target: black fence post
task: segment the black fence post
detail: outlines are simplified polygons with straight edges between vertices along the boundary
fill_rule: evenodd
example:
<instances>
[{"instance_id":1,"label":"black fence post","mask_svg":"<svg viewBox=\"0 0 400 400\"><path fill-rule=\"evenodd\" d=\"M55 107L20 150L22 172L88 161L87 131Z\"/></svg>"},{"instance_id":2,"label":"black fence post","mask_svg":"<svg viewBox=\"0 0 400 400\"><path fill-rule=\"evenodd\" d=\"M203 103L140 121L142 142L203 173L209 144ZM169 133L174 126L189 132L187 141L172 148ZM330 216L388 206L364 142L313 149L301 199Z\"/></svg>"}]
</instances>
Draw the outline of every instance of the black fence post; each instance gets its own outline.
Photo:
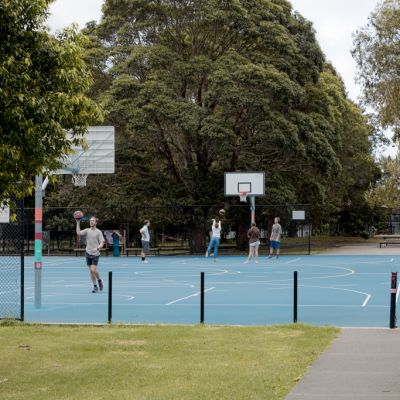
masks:
<instances>
[{"instance_id":1,"label":"black fence post","mask_svg":"<svg viewBox=\"0 0 400 400\"><path fill-rule=\"evenodd\" d=\"M109 271L108 282L108 323L111 324L112 320L112 271Z\"/></svg>"},{"instance_id":2,"label":"black fence post","mask_svg":"<svg viewBox=\"0 0 400 400\"><path fill-rule=\"evenodd\" d=\"M201 272L201 276L200 295L200 323L203 324L204 324L204 272Z\"/></svg>"},{"instance_id":3,"label":"black fence post","mask_svg":"<svg viewBox=\"0 0 400 400\"><path fill-rule=\"evenodd\" d=\"M298 272L296 271L294 271L294 288L293 307L293 322L296 323L297 323L298 305Z\"/></svg>"},{"instance_id":4,"label":"black fence post","mask_svg":"<svg viewBox=\"0 0 400 400\"><path fill-rule=\"evenodd\" d=\"M21 220L20 222L21 226L20 237L20 257L21 267L20 278L21 282L20 291L20 302L21 300L20 317L21 321L24 321L24 312L25 282L24 284L25 278L25 267L24 262L25 248L24 250L25 244L25 218L24 214L25 212L24 205L24 201L22 198L20 205L21 209L20 210L20 216Z\"/></svg>"},{"instance_id":5,"label":"black fence post","mask_svg":"<svg viewBox=\"0 0 400 400\"><path fill-rule=\"evenodd\" d=\"M396 328L396 305L397 285L397 272L392 272L391 279L391 292L390 290L391 295L390 314L390 328L392 329Z\"/></svg>"}]
</instances>

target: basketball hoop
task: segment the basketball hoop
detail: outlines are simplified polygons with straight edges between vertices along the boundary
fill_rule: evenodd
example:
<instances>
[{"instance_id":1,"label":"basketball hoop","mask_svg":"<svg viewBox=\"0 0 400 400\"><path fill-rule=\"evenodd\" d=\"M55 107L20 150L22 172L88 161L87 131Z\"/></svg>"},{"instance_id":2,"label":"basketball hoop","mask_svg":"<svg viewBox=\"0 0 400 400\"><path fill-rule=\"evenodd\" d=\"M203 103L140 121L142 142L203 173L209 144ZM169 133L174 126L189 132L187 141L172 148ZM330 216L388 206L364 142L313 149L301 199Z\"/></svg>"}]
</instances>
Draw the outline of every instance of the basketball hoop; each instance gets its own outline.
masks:
<instances>
[{"instance_id":1,"label":"basketball hoop","mask_svg":"<svg viewBox=\"0 0 400 400\"><path fill-rule=\"evenodd\" d=\"M247 198L248 192L240 192L240 202L247 202Z\"/></svg>"},{"instance_id":2,"label":"basketball hoop","mask_svg":"<svg viewBox=\"0 0 400 400\"><path fill-rule=\"evenodd\" d=\"M86 186L86 182L88 175L89 174L82 174L78 173L72 175L72 181L76 187L84 187Z\"/></svg>"}]
</instances>

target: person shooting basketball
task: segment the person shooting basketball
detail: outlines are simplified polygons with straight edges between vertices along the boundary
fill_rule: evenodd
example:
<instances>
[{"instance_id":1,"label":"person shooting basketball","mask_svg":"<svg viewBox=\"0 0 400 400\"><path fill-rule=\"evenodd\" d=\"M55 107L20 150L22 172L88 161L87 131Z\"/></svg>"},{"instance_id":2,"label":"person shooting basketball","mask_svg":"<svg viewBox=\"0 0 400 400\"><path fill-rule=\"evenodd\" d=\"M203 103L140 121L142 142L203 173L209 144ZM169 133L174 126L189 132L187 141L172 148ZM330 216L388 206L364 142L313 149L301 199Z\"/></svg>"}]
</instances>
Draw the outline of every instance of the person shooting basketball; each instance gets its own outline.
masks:
<instances>
[{"instance_id":1,"label":"person shooting basketball","mask_svg":"<svg viewBox=\"0 0 400 400\"><path fill-rule=\"evenodd\" d=\"M216 262L216 258L218 254L219 240L220 242L221 232L221 223L220 219L217 217L214 219L212 219L213 222L211 227L212 231L211 239L205 255L207 257L208 257L212 249L213 249L214 262ZM220 215L222 215L221 211L220 210Z\"/></svg>"},{"instance_id":2,"label":"person shooting basketball","mask_svg":"<svg viewBox=\"0 0 400 400\"><path fill-rule=\"evenodd\" d=\"M74 217L76 221L76 232L78 236L82 237L86 237L86 263L89 268L90 272L90 276L93 284L93 288L92 293L96 293L103 290L103 283L97 270L98 263L100 254L100 250L104 245L105 241L102 233L97 227L98 219L94 216L91 217L89 222L91 227L83 230L80 229L80 222L83 216L83 212L75 212Z\"/></svg>"}]
</instances>

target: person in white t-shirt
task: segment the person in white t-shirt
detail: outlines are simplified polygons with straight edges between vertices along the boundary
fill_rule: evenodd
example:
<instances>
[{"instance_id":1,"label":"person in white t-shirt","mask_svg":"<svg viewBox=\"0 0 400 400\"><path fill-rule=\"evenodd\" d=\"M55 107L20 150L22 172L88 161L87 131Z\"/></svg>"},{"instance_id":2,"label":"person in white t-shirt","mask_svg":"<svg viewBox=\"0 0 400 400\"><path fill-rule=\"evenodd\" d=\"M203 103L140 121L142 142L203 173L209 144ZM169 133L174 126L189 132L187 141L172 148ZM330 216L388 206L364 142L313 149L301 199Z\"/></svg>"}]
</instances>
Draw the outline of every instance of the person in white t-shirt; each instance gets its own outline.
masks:
<instances>
[{"instance_id":1,"label":"person in white t-shirt","mask_svg":"<svg viewBox=\"0 0 400 400\"><path fill-rule=\"evenodd\" d=\"M208 257L212 249L214 249L213 254L214 252L214 262L216 262L216 258L218 254L219 241L221 236L221 222L217 216L216 218L211 221L213 221L212 228L212 234L211 238L210 243L206 252L205 256Z\"/></svg>"},{"instance_id":2,"label":"person in white t-shirt","mask_svg":"<svg viewBox=\"0 0 400 400\"><path fill-rule=\"evenodd\" d=\"M144 225L140 230L141 235L142 251L141 253L142 263L149 263L146 259L146 255L148 254L150 245L150 235L148 227L150 226L150 221L145 219L144 224Z\"/></svg>"}]
</instances>

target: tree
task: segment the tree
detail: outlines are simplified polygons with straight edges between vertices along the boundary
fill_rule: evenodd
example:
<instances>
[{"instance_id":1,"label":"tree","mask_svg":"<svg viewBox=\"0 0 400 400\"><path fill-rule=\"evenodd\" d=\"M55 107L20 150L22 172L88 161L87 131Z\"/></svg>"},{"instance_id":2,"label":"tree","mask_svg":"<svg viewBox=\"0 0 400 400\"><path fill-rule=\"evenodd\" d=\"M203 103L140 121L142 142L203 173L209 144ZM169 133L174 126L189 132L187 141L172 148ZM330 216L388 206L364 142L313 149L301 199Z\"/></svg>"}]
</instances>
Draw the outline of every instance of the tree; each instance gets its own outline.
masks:
<instances>
[{"instance_id":1,"label":"tree","mask_svg":"<svg viewBox=\"0 0 400 400\"><path fill-rule=\"evenodd\" d=\"M400 136L400 80L398 72L400 65L400 44L399 40L400 18L399 0L384 0L378 4L376 9L371 15L367 24L356 33L354 42L353 55L358 65L359 72L358 77L362 85L365 104L377 111L377 120L383 128L393 128L396 139Z\"/></svg>"},{"instance_id":2,"label":"tree","mask_svg":"<svg viewBox=\"0 0 400 400\"><path fill-rule=\"evenodd\" d=\"M0 199L5 199L14 194L21 196L31 193L33 186L33 177L47 170L55 170L59 165L59 159L61 155L68 152L72 142L66 139L66 131L70 130L76 134L85 133L87 126L101 119L101 113L95 102L85 95L92 81L90 73L83 59L84 37L73 28L65 30L54 37L47 32L44 25L50 0L2 0L0 5L0 160L2 167L0 173ZM80 141L76 137L73 142Z\"/></svg>"},{"instance_id":3,"label":"tree","mask_svg":"<svg viewBox=\"0 0 400 400\"><path fill-rule=\"evenodd\" d=\"M371 187L369 191L366 194L366 198L371 207L383 207L391 209L400 209L400 160L398 156L394 158L388 157L382 157L380 160L380 164L382 172L382 176L374 187Z\"/></svg>"},{"instance_id":4,"label":"tree","mask_svg":"<svg viewBox=\"0 0 400 400\"><path fill-rule=\"evenodd\" d=\"M268 194L259 204L312 203L319 220L338 212L351 193L368 186L374 169L370 152L369 137L372 133L357 106L347 99L343 84L332 67L325 62L310 23L292 10L286 0L227 0L155 1L125 0L117 2L105 1L102 23L98 27L90 23L85 32L92 38L86 56L97 79L92 95L106 104L108 122L117 127L117 175L112 178L93 178L94 185L81 193L80 199L96 201L90 193L100 180L112 187L107 203L120 204L127 212L139 203L193 205L223 203L223 171L266 171ZM179 220L192 228L198 252L204 246L206 209L199 208L197 213L190 213Z\"/></svg>"}]
</instances>

